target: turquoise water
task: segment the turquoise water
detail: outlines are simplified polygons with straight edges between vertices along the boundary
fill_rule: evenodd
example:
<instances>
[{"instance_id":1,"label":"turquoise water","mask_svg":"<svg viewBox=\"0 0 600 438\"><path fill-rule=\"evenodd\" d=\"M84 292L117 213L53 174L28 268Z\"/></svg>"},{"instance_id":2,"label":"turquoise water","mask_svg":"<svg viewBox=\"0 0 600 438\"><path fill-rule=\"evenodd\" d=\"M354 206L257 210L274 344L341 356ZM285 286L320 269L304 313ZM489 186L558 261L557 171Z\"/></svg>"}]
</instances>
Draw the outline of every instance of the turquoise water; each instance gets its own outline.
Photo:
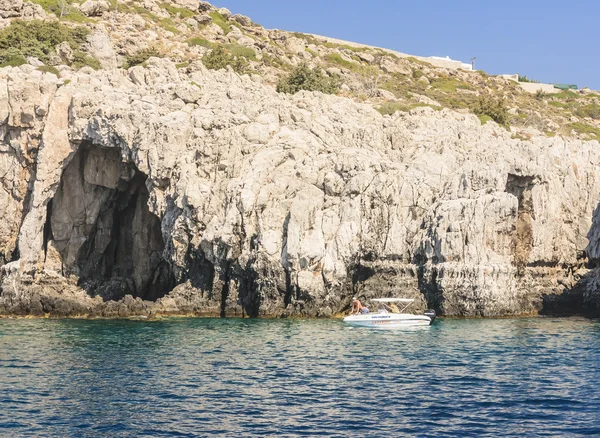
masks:
<instances>
[{"instance_id":1,"label":"turquoise water","mask_svg":"<svg viewBox=\"0 0 600 438\"><path fill-rule=\"evenodd\" d=\"M157 321L0 320L0 436L194 436L219 435L355 436L481 436L600 435L600 323L583 319L439 320L434 326L412 331L377 331L347 327L338 320L256 320L174 319Z\"/></svg>"}]
</instances>

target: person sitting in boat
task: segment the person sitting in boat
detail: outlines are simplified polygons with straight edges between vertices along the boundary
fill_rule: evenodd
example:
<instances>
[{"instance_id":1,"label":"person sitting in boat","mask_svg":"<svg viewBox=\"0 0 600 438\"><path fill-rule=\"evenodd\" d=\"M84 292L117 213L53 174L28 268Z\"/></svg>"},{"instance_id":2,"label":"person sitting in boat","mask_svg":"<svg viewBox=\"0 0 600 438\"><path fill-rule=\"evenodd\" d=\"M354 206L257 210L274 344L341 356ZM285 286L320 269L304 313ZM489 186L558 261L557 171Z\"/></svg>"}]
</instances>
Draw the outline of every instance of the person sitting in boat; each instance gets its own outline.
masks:
<instances>
[{"instance_id":1,"label":"person sitting in boat","mask_svg":"<svg viewBox=\"0 0 600 438\"><path fill-rule=\"evenodd\" d=\"M385 306L387 311L388 310L391 313L399 314L400 312L399 308L393 303L388 303L390 304Z\"/></svg>"},{"instance_id":2,"label":"person sitting in boat","mask_svg":"<svg viewBox=\"0 0 600 438\"><path fill-rule=\"evenodd\" d=\"M352 302L352 309L351 313L354 314L362 314L369 313L369 309L361 304L361 302L355 297L353 297Z\"/></svg>"}]
</instances>

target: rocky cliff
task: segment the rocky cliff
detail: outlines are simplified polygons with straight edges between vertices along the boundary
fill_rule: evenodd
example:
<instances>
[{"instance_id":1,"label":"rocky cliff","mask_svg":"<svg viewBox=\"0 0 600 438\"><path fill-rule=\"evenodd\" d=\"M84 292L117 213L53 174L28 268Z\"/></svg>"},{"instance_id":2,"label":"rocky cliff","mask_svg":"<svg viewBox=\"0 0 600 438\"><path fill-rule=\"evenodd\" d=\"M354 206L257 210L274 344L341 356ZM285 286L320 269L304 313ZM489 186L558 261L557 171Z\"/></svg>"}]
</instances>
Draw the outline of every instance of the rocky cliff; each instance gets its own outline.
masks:
<instances>
[{"instance_id":1,"label":"rocky cliff","mask_svg":"<svg viewBox=\"0 0 600 438\"><path fill-rule=\"evenodd\" d=\"M449 71L378 49L321 40L313 36L265 30L246 17L193 0L171 3L89 0L54 10L21 0L0 4L0 123L0 315L105 316L168 314L275 316L330 316L348 310L351 297L408 296L417 299L417 310L431 307L445 315L474 316L600 313L600 147L595 138L597 92L527 97L508 81L476 72ZM273 86L281 75L302 62L326 68L328 76L342 81L338 97L305 90L293 95L278 93ZM474 115L468 104L494 90L510 103L503 126ZM220 47L233 65L220 70L204 58ZM40 29L33 41L24 37L26 27ZM525 132L509 126L514 121L529 126ZM22 48L3 47L21 37Z\"/></svg>"},{"instance_id":2,"label":"rocky cliff","mask_svg":"<svg viewBox=\"0 0 600 438\"><path fill-rule=\"evenodd\" d=\"M167 60L152 58L146 67L95 71L87 67L72 75L69 82L27 66L0 69L0 206L1 314L116 316L143 313L184 313L226 315L331 315L347 309L351 296L409 295L447 315L499 316L557 312L582 312L599 306L592 267L600 257L598 218L591 220L600 199L599 143L541 136L524 142L494 123L481 124L475 116L423 108L384 117L369 106L344 98L308 92L286 95L232 71L207 71L200 62L183 71Z\"/></svg>"}]
</instances>

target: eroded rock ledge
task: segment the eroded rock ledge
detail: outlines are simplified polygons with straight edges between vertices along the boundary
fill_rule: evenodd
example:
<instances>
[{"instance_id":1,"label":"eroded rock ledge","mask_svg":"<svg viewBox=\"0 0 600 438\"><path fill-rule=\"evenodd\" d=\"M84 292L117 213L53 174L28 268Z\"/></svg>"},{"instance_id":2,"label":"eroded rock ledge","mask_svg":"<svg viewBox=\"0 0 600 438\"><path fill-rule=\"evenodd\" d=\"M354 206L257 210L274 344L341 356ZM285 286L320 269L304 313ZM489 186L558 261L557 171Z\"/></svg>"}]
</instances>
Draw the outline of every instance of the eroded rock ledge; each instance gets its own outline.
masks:
<instances>
[{"instance_id":1,"label":"eroded rock ledge","mask_svg":"<svg viewBox=\"0 0 600 438\"><path fill-rule=\"evenodd\" d=\"M329 316L347 309L351 296L402 295L417 298L420 308L432 307L446 315L501 316L546 313L598 313L600 298L596 268L600 255L599 218L593 215L600 200L599 143L556 138L512 139L507 131L491 122L483 126L475 116L424 108L384 117L368 106L346 99L304 92L289 97L230 71L208 72L198 63L181 72L171 62L152 58L147 67L137 66L129 70L79 71L69 83L28 67L0 69L0 314L74 316L127 316L135 314L184 314L274 316Z\"/></svg>"}]
</instances>

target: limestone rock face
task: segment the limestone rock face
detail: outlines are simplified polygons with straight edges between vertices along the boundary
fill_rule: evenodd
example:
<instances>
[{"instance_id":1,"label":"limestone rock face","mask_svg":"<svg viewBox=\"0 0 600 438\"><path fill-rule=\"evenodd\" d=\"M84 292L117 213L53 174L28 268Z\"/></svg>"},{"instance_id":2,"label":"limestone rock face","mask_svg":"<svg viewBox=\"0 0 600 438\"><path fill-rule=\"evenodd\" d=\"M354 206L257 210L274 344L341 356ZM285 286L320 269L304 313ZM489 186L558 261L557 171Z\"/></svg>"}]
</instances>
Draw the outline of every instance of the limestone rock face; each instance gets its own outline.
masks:
<instances>
[{"instance_id":1,"label":"limestone rock face","mask_svg":"<svg viewBox=\"0 0 600 438\"><path fill-rule=\"evenodd\" d=\"M116 51L106 30L99 25L95 30L90 33L87 38L87 48L90 55L96 58L100 61L102 67L106 69L111 69L119 67Z\"/></svg>"},{"instance_id":2,"label":"limestone rock face","mask_svg":"<svg viewBox=\"0 0 600 438\"><path fill-rule=\"evenodd\" d=\"M352 294L367 300L378 295L415 297L418 309L432 307L446 315L491 316L599 311L600 294L594 265L600 258L600 148L598 143L555 138L512 139L508 131L492 123L482 126L475 116L423 108L384 117L371 107L342 98L303 91L291 97L231 71L208 71L198 64L180 71L168 60L151 58L145 68L73 72L69 84L28 67L0 69L0 254L1 274L0 313L115 316L132 314L179 313L217 315L328 316L347 310Z\"/></svg>"},{"instance_id":3,"label":"limestone rock face","mask_svg":"<svg viewBox=\"0 0 600 438\"><path fill-rule=\"evenodd\" d=\"M23 0L4 0L0 6L0 18L6 18L17 17L21 16L21 12L23 7Z\"/></svg>"},{"instance_id":4,"label":"limestone rock face","mask_svg":"<svg viewBox=\"0 0 600 438\"><path fill-rule=\"evenodd\" d=\"M197 21L197 23L200 25L208 25L212 23L212 17L208 16L210 15L203 14L202 15L198 15L193 18Z\"/></svg>"},{"instance_id":5,"label":"limestone rock face","mask_svg":"<svg viewBox=\"0 0 600 438\"><path fill-rule=\"evenodd\" d=\"M109 3L103 0L87 0L81 4L79 8L81 12L88 16L101 16L105 12L107 12L110 8Z\"/></svg>"},{"instance_id":6,"label":"limestone rock face","mask_svg":"<svg viewBox=\"0 0 600 438\"><path fill-rule=\"evenodd\" d=\"M227 8L221 7L223 8L220 8L216 11L218 12L226 19L230 18L232 14L231 13Z\"/></svg>"},{"instance_id":7,"label":"limestone rock face","mask_svg":"<svg viewBox=\"0 0 600 438\"><path fill-rule=\"evenodd\" d=\"M197 8L199 12L207 12L213 10L214 8L209 2L200 0L200 1L197 2Z\"/></svg>"},{"instance_id":8,"label":"limestone rock face","mask_svg":"<svg viewBox=\"0 0 600 438\"><path fill-rule=\"evenodd\" d=\"M243 26L251 26L252 24L252 22L250 18L246 16L240 14L236 14L234 15L230 18Z\"/></svg>"}]
</instances>

